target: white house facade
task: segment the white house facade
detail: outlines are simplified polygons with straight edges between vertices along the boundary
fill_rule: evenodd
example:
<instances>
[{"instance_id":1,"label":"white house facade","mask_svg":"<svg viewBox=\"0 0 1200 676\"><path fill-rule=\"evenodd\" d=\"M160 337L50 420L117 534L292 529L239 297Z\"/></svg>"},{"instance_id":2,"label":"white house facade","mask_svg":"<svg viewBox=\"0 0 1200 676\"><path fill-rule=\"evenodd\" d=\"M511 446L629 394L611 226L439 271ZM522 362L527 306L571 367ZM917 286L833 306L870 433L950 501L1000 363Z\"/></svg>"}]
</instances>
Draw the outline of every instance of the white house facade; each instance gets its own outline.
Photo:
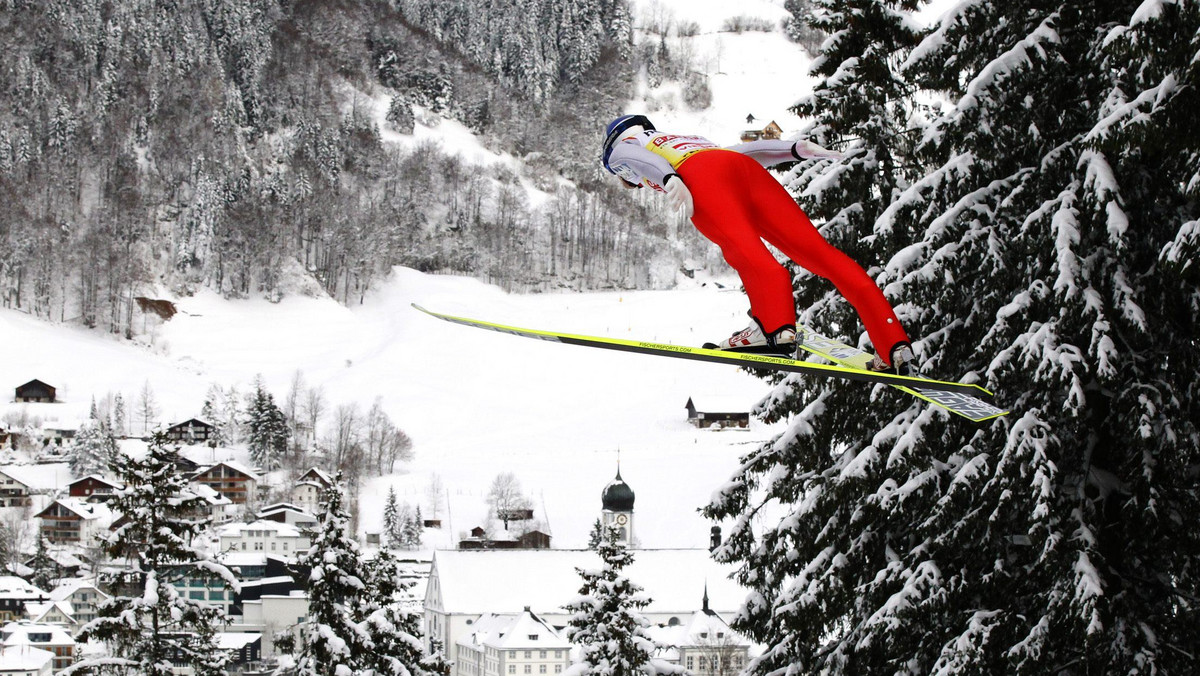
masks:
<instances>
[{"instance_id":1,"label":"white house facade","mask_svg":"<svg viewBox=\"0 0 1200 676\"><path fill-rule=\"evenodd\" d=\"M497 615L489 613L482 615L471 626L473 631L458 641L453 652L454 669L451 676L550 676L561 673L569 666L571 644L553 627L527 609L516 615Z\"/></svg>"},{"instance_id":2,"label":"white house facade","mask_svg":"<svg viewBox=\"0 0 1200 676\"><path fill-rule=\"evenodd\" d=\"M285 556L291 556L307 551L310 546L310 538L295 526L274 521L260 520L249 523L238 523L226 525L218 529L221 551L250 552L260 552Z\"/></svg>"}]
</instances>

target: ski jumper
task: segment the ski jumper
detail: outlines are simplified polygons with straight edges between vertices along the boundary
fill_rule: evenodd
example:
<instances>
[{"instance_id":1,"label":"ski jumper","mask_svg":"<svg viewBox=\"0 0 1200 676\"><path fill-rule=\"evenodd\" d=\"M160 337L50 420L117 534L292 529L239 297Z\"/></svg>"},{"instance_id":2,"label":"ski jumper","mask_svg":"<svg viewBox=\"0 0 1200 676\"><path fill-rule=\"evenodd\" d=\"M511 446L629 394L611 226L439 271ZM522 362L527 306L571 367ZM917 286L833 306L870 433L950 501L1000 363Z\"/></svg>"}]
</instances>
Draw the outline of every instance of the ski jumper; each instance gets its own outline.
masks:
<instances>
[{"instance_id":1,"label":"ski jumper","mask_svg":"<svg viewBox=\"0 0 1200 676\"><path fill-rule=\"evenodd\" d=\"M767 334L797 323L791 276L764 244L765 240L812 273L831 281L857 311L879 356L890 361L891 349L898 343L910 342L890 304L871 277L847 255L826 242L785 188L763 167L798 160L791 142L765 140L722 148L702 137L673 135L650 129L614 143L608 162L611 170L630 185L647 186L661 192L668 177L676 174L691 191L694 202L693 224L703 235L719 246L725 259L740 275L751 305L751 312ZM806 152L801 143L796 147L805 156L820 157L824 151Z\"/></svg>"}]
</instances>

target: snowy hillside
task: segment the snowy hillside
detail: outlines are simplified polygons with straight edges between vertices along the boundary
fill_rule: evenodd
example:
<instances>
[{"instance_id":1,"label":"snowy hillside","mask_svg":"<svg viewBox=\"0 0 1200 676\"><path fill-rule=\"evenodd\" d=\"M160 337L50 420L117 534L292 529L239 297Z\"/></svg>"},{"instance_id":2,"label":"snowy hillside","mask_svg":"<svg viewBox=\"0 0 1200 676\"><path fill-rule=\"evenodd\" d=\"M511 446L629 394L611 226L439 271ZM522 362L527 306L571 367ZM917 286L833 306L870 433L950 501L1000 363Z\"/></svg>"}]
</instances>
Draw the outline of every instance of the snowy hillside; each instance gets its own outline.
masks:
<instances>
[{"instance_id":1,"label":"snowy hillside","mask_svg":"<svg viewBox=\"0 0 1200 676\"><path fill-rule=\"evenodd\" d=\"M247 390L255 373L281 398L298 369L310 385L322 385L331 406L356 402L365 410L378 395L391 419L414 439L416 459L398 475L369 482L363 494L362 527L378 528L388 484L395 484L400 500L422 505L431 474L439 475L451 499L441 541L430 531L431 544L448 547L455 536L483 522L484 497L495 475L513 471L553 534L555 547L582 546L599 511L599 493L615 473L619 449L622 474L637 494L637 536L646 547L695 547L707 545L709 525L694 512L729 475L739 455L771 432L756 421L750 431L700 431L685 422L688 397L710 395L739 399L748 409L767 391L764 383L734 368L550 344L443 323L414 311L409 303L516 324L695 345L738 329L745 323L743 295L711 285L666 292L511 295L469 279L424 275L400 268L363 306L348 309L328 299L292 298L275 305L261 300L227 301L209 293L178 301L182 313L157 330L153 352L91 332L46 324L9 310L0 311L0 342L15 356L0 363L0 383L9 388L36 377L59 387L60 410L84 415L91 397L119 392L131 402L148 382L167 422L196 417L211 383Z\"/></svg>"},{"instance_id":2,"label":"snowy hillside","mask_svg":"<svg viewBox=\"0 0 1200 676\"><path fill-rule=\"evenodd\" d=\"M451 546L460 534L482 522L489 483L499 472L514 472L560 548L582 546L599 511L599 493L615 472L619 450L622 474L637 494L637 536L646 547L700 547L708 544L709 525L694 512L733 470L737 456L772 433L756 421L750 431L701 432L686 424L684 406L689 397L706 395L741 401L748 410L768 388L760 381L731 368L551 345L444 324L411 310L409 303L516 324L695 345L744 327L746 302L741 294L680 279L691 288L660 292L519 296L474 281L399 270L350 309L324 296L229 301L208 290L180 299L161 287L156 294L175 301L182 313L161 327L143 323L145 347L117 341L101 332L48 324L12 310L0 311L0 341L14 357L0 362L0 386L11 387L34 378L54 384L65 404L37 406L36 415L63 425L85 416L91 400L119 392L131 404L148 384L158 402L161 423L196 417L211 384L247 391L256 373L280 399L299 370L309 386L322 386L331 407L356 401L364 411L378 396L391 419L414 439L416 461L401 474L373 481L364 489L361 528L377 529L388 485L395 485L401 501L423 505L430 478L438 474L450 498L445 531L427 534L435 546ZM669 47L707 77L713 105L698 112L681 103L680 83L668 80L651 89L643 79L637 97L612 113L645 112L663 128L705 134L721 143L736 143L750 113L759 128L774 119L789 133L797 124L786 108L808 89L807 55L777 29L786 13L780 0L754 0L740 3L637 0L633 8L639 41L658 39L648 26L693 24L694 35L668 31ZM413 133L401 134L383 124L389 97L368 95L384 143L408 150L431 141L469 166L496 165L516 171L523 160L493 152L462 123L417 108ZM753 17L776 27L773 32L730 33L722 28L730 17ZM530 204L539 205L549 195L522 179ZM347 99L359 106L361 93L347 91ZM664 261L668 280L677 260Z\"/></svg>"},{"instance_id":3,"label":"snowy hillside","mask_svg":"<svg viewBox=\"0 0 1200 676\"><path fill-rule=\"evenodd\" d=\"M788 13L780 0L749 0L733 3L716 0L635 0L634 5L636 24L644 34L648 21L669 22L677 26L682 22L694 22L699 30L695 36L669 38L671 46L680 51L691 54L692 69L707 76L712 93L712 104L705 110L691 110L677 101L678 83L668 82L657 88L647 89L644 82L638 99L627 104L622 112L645 112L659 128L704 135L721 144L737 144L741 131L750 128L761 128L774 119L783 129L785 136L795 131L800 121L787 109L798 99L811 90L814 80L807 75L811 59L801 47L787 40L779 26ZM750 18L770 23L775 28L772 32L749 31L738 33L723 31L727 19ZM753 114L756 121L747 125L746 117Z\"/></svg>"}]
</instances>

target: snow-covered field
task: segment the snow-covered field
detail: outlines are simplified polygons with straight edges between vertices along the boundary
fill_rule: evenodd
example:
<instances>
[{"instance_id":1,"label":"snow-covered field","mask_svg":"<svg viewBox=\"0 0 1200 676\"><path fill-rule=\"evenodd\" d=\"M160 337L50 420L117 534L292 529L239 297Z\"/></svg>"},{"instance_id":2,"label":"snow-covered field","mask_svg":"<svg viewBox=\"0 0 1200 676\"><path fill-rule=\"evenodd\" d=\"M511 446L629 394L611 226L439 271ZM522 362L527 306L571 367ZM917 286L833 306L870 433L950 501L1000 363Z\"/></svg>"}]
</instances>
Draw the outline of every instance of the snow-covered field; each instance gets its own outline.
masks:
<instances>
[{"instance_id":1,"label":"snow-covered field","mask_svg":"<svg viewBox=\"0 0 1200 676\"><path fill-rule=\"evenodd\" d=\"M394 485L402 501L418 504L429 518L426 493L432 475L438 474L450 498L443 532L429 532L431 546L449 546L460 533L483 523L485 494L497 473L513 471L554 536L554 547L582 547L600 510L600 492L615 473L619 451L622 475L636 492L636 534L645 547L706 547L710 525L695 512L730 475L739 455L773 433L756 420L749 431L701 431L686 423L685 404L690 396L741 400L748 409L767 391L764 382L731 367L558 345L453 325L424 315L409 307L413 301L433 309L521 325L693 345L744 327L746 303L742 293L689 281L691 288L659 292L511 295L476 281L397 269L363 305L347 308L325 298L289 298L276 305L262 300L226 301L209 292L177 301L182 313L156 330L151 350L89 331L43 323L11 310L0 311L0 341L8 355L0 365L0 384L11 388L35 377L58 387L65 417L85 414L92 397L119 392L131 403L148 382L167 423L197 416L210 383L246 390L257 373L278 399L284 397L297 370L308 384L322 386L331 407L356 401L364 411L378 396L391 419L414 439L416 459L397 474L368 482L362 494L362 528L378 528L388 485Z\"/></svg>"}]
</instances>

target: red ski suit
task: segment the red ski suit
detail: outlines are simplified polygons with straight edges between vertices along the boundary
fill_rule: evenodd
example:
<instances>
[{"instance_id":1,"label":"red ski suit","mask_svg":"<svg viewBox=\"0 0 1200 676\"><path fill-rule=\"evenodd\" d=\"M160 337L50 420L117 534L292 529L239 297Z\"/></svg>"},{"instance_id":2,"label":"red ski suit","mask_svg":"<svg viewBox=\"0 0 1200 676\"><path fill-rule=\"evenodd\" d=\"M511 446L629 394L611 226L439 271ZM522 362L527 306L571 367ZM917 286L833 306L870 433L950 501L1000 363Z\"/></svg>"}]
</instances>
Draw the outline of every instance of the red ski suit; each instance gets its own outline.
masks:
<instances>
[{"instance_id":1,"label":"red ski suit","mask_svg":"<svg viewBox=\"0 0 1200 676\"><path fill-rule=\"evenodd\" d=\"M781 141L760 141L723 149L700 137L675 136L655 131L646 131L614 144L610 159L611 169L629 183L660 189L672 173L677 174L692 193L694 205L693 225L705 236L719 246L726 261L738 272L749 298L752 314L768 333L797 323L791 276L764 244L764 239L807 270L831 281L858 313L878 354L887 361L895 344L910 342L889 302L869 275L851 258L825 241L793 198L764 167L793 160L800 156L820 156L829 152L812 146Z\"/></svg>"}]
</instances>

